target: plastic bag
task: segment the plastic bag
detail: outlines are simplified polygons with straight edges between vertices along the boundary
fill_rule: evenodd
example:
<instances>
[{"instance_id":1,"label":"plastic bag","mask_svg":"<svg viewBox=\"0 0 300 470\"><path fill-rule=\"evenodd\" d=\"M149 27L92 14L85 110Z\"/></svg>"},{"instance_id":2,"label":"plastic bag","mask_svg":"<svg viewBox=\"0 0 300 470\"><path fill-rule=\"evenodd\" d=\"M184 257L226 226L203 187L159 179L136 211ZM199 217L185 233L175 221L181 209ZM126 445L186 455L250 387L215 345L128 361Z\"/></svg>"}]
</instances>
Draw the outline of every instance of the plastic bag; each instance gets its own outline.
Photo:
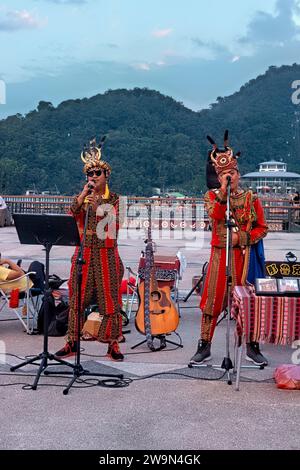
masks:
<instances>
[{"instance_id":1,"label":"plastic bag","mask_svg":"<svg viewBox=\"0 0 300 470\"><path fill-rule=\"evenodd\" d=\"M274 375L275 380L277 387L281 389L294 390L300 390L300 365L287 364L283 364L276 368Z\"/></svg>"}]
</instances>

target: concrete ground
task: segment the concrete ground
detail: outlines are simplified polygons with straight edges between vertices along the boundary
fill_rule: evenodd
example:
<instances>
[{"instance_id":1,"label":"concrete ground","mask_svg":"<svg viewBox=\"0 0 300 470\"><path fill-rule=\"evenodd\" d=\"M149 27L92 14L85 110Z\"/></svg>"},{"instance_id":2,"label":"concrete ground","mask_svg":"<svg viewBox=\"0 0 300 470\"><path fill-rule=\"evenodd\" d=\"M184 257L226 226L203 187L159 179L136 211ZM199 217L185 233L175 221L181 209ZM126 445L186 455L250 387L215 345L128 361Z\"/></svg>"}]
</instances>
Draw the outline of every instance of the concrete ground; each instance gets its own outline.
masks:
<instances>
[{"instance_id":1,"label":"concrete ground","mask_svg":"<svg viewBox=\"0 0 300 470\"><path fill-rule=\"evenodd\" d=\"M97 381L88 379L88 383L77 383L66 397L62 391L69 381L69 377L41 377L36 391L23 389L21 384L32 384L37 372L37 366L26 366L14 374L9 371L10 366L19 364L22 358L40 353L43 348L43 337L25 334L21 324L7 309L1 312L0 331L0 347L7 352L0 369L0 385L12 385L1 387L1 399L0 449L152 449L188 450L215 449L299 449L300 393L278 390L272 378L278 364L291 363L292 348L263 344L263 351L270 361L270 365L263 370L243 369L240 391L229 385L221 371L210 368L189 369L186 364L194 353L199 333L199 298L193 294L186 305L181 301L181 316L178 331L183 343L183 349L170 345L164 351L152 352L144 345L132 351L130 347L145 338L134 329L134 314L127 328L126 342L122 347L126 357L124 363L114 363L106 360L106 347L95 342L83 342L82 364L90 371L102 373L122 373L133 381L126 381L124 388L87 387ZM208 259L210 233L204 232L194 241L191 233L182 238L157 240L157 253L175 255L178 250L187 258L187 268L180 283L180 291L182 298L190 290L192 277L200 273L203 263ZM0 250L3 256L16 260L22 257L24 269L35 259L45 261L41 246L20 245L14 227L0 228ZM300 260L300 234L270 233L265 241L267 259L284 260L286 252L293 251ZM143 237L132 231L128 234L122 233L120 239L120 253L124 264L136 269L141 251L144 247ZM50 257L50 272L68 278L72 248L53 246ZM224 358L226 323L224 319L217 328L213 345L213 363L218 364ZM64 338L51 338L49 340L49 352L54 352L64 344ZM143 377L163 372L169 374L145 378ZM174 334L168 338L177 343L178 339ZM235 324L230 322L232 339Z\"/></svg>"}]
</instances>

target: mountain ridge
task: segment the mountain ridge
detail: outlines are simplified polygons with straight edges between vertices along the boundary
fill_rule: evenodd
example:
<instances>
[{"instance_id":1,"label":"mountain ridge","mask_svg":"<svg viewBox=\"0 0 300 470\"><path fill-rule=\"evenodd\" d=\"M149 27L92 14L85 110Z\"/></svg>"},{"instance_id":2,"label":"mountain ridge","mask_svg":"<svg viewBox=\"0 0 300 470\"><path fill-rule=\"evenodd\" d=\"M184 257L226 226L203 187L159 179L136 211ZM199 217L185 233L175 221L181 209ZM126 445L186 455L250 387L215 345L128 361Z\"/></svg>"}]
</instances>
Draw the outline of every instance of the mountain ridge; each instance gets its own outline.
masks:
<instances>
[{"instance_id":1,"label":"mountain ridge","mask_svg":"<svg viewBox=\"0 0 300 470\"><path fill-rule=\"evenodd\" d=\"M242 173L254 171L260 162L272 159L286 161L289 171L300 171L300 148L299 125L300 106L292 103L292 82L300 78L300 65L295 64L291 66L271 67L263 74L243 85L240 90L226 97L220 97L208 108L195 112L170 97L154 90L143 88L109 90L89 98L65 100L55 107L50 102L40 101L37 108L24 116L17 114L0 121L0 191L4 194L20 194L34 185L40 189L51 189L55 184L62 194L73 194L79 190L83 182L82 165L80 155L83 145L95 136L108 135L103 151L103 158L108 160L113 169L111 183L113 190L128 195L151 195L153 186L164 190L170 186L189 195L199 195L206 191L205 168L209 146L205 135L210 134L221 146L224 129L229 129L230 144L236 151L241 149L240 168Z\"/></svg>"}]
</instances>

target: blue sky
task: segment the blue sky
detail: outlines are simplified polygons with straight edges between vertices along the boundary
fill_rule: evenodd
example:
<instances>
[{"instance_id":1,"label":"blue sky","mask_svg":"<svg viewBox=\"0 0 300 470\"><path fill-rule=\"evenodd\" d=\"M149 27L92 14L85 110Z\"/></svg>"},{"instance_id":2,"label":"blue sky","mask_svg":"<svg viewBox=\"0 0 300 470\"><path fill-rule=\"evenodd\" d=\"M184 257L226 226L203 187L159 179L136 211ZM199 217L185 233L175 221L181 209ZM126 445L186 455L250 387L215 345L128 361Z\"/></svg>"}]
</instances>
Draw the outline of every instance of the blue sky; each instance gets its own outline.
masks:
<instances>
[{"instance_id":1,"label":"blue sky","mask_svg":"<svg viewBox=\"0 0 300 470\"><path fill-rule=\"evenodd\" d=\"M219 96L225 96L238 90L244 83L262 73L271 65L291 64L300 61L300 0L174 0L0 0L0 78L6 85L6 104L0 104L0 118L17 112L24 113L35 108L39 100L51 101L55 105L66 99L88 97L108 89L142 87L155 89L173 97L191 109L198 110L209 105Z\"/></svg>"}]
</instances>

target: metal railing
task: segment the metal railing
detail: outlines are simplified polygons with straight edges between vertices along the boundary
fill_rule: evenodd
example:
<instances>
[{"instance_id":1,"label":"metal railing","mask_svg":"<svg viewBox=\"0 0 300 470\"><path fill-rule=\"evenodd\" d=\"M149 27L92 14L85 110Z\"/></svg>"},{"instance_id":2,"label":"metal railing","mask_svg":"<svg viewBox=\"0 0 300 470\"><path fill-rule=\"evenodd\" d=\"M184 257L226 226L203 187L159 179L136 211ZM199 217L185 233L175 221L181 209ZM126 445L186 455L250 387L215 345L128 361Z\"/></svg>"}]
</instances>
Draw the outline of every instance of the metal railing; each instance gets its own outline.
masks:
<instances>
[{"instance_id":1,"label":"metal railing","mask_svg":"<svg viewBox=\"0 0 300 470\"><path fill-rule=\"evenodd\" d=\"M123 209L123 228L137 228L142 226L148 219L148 212L147 208L151 203L152 220L154 228L160 230L166 229L173 230L182 230L188 228L192 230L209 230L209 220L205 210L203 198L186 198L180 199L168 198L122 197ZM47 195L35 196L31 195L17 196L4 196L4 198L11 213L55 213L60 214L67 213L73 198L72 196L51 196ZM281 199L261 198L262 204L264 208L266 218L270 231L282 231L293 232L300 231L300 207L296 207L288 203L288 199Z\"/></svg>"},{"instance_id":2,"label":"metal railing","mask_svg":"<svg viewBox=\"0 0 300 470\"><path fill-rule=\"evenodd\" d=\"M5 200L11 214L18 213L33 213L31 214L50 213L63 214L68 212L70 205L72 201L73 197L69 196L49 196L24 195L20 196L11 195L5 196Z\"/></svg>"}]
</instances>

